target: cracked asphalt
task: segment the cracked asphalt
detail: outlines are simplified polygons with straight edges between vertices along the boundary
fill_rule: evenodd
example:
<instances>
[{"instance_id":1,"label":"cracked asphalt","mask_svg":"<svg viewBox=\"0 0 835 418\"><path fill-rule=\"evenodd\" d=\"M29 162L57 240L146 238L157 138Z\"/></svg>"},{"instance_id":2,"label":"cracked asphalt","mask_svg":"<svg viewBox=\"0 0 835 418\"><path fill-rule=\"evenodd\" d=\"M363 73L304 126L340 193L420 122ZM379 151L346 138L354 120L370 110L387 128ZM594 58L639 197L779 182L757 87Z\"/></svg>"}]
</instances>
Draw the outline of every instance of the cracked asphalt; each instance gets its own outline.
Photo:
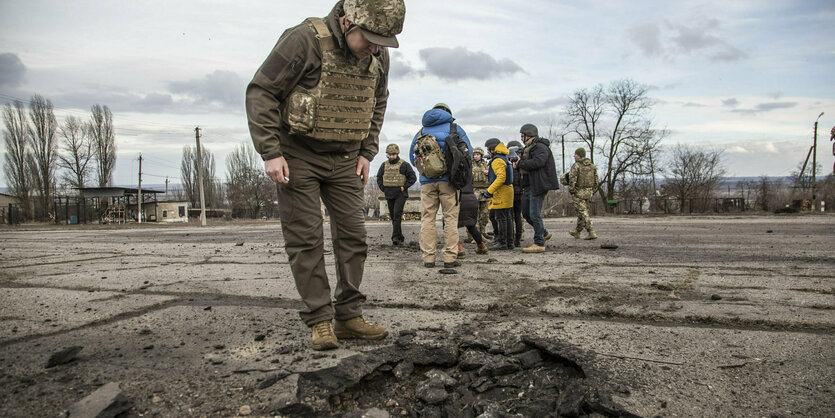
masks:
<instances>
[{"instance_id":1,"label":"cracked asphalt","mask_svg":"<svg viewBox=\"0 0 835 418\"><path fill-rule=\"evenodd\" d=\"M298 318L299 302L284 251L278 222L219 222L203 228L191 225L49 226L0 227L0 417L56 416L105 383L118 382L133 406L128 416L234 416L247 405L255 416L270 416L295 398L297 374L333 366L348 357L394 344L400 330L448 330L475 323L490 335L530 336L572 344L591 354L602 385L629 412L643 416L832 416L835 400L835 217L827 216L603 217L594 219L600 240L575 240L567 234L574 219L545 219L554 235L545 254L524 254L518 250L476 255L472 243L456 275L424 268L416 245L419 222L404 222L407 247L389 246L390 224L367 222L370 247L362 289L368 297L365 317L389 327L393 336L378 342L342 341L340 349L320 354L309 349L309 331ZM71 346L83 346L76 361L48 369L44 367L51 354ZM276 374L287 376L262 389L263 382ZM328 252L327 271L334 278L333 260ZM602 244L617 244L617 250L601 249ZM331 248L326 225L326 250ZM531 243L530 227L523 236Z\"/></svg>"}]
</instances>

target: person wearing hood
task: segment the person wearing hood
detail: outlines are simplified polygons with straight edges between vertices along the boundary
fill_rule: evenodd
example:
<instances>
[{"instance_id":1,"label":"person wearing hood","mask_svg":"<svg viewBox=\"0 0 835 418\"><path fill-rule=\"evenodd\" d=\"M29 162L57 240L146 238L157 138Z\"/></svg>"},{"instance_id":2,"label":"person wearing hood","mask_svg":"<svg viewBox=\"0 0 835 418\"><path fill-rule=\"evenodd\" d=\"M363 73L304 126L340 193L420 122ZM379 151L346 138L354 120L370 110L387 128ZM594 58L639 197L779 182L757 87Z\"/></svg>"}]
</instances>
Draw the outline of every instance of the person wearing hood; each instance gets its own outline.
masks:
<instances>
[{"instance_id":1,"label":"person wearing hood","mask_svg":"<svg viewBox=\"0 0 835 418\"><path fill-rule=\"evenodd\" d=\"M583 239L592 240L597 238L592 222L589 215L589 208L591 204L591 199L599 184L599 179L596 167L586 155L585 149L581 147L576 150L574 154L575 163L571 167L568 177L569 192L572 197L574 209L577 214L577 221L575 230L568 233L574 237L580 239L583 229L588 230L588 235Z\"/></svg>"},{"instance_id":2,"label":"person wearing hood","mask_svg":"<svg viewBox=\"0 0 835 418\"><path fill-rule=\"evenodd\" d=\"M521 175L518 173L514 173L513 180L513 187L514 191L513 206L514 246L521 249L521 242L524 229L524 221L522 215L522 198ZM519 161L519 155L523 147L520 141L509 141L508 146L509 154L508 158L512 165Z\"/></svg>"},{"instance_id":3,"label":"person wearing hood","mask_svg":"<svg viewBox=\"0 0 835 418\"><path fill-rule=\"evenodd\" d=\"M370 162L378 152L379 137L387 105L390 61L388 47L398 47L396 36L402 31L405 15L404 0L339 0L325 18L311 17L283 33L246 88L246 112L253 145L264 161L265 174L278 185L279 211L285 247L296 288L305 306L298 314L312 332L312 349L319 350L338 349L338 339L351 338L378 340L388 336L387 328L366 321L361 307L366 297L360 290L368 251L367 236L362 209L364 188L369 178ZM323 227L324 222L320 201L329 211L337 285L332 292L326 269Z\"/></svg>"},{"instance_id":4,"label":"person wearing hood","mask_svg":"<svg viewBox=\"0 0 835 418\"><path fill-rule=\"evenodd\" d=\"M509 152L506 146L497 138L491 138L486 141L485 146L491 156L488 175L489 185L486 191L482 192L483 195L490 198L490 204L489 208L496 221L493 241L487 248L491 250L510 250L514 249L512 222L513 188L513 179L514 175L513 168L508 159Z\"/></svg>"},{"instance_id":5,"label":"person wearing hood","mask_svg":"<svg viewBox=\"0 0 835 418\"><path fill-rule=\"evenodd\" d=\"M443 214L443 236L444 244L442 252L443 264L445 268L453 268L462 265L457 261L458 249L458 225L459 203L458 192L449 182L449 172L435 178L428 178L421 173L419 179L421 186L421 203L422 207L421 216L420 245L424 267L431 268L435 266L438 236L435 218L440 207ZM415 146L419 138L425 134L434 136L437 140L442 156L445 150L445 140L450 134L450 130L454 120L450 107L443 103L437 103L433 108L425 112L422 118L422 128L414 137L410 147L409 154L412 165L416 165ZM455 124L457 134L467 146L472 159L472 147L464 129L460 126Z\"/></svg>"},{"instance_id":6,"label":"person wearing hood","mask_svg":"<svg viewBox=\"0 0 835 418\"><path fill-rule=\"evenodd\" d=\"M402 160L399 156L399 147L395 144L389 144L386 148L386 153L388 158L380 167L376 177L378 186L383 192L386 199L390 218L392 223L392 236L391 234L392 245L398 246L403 244L405 238L402 233L402 216L405 203L408 198L408 188L412 186L417 180L416 176L410 164Z\"/></svg>"},{"instance_id":7,"label":"person wearing hood","mask_svg":"<svg viewBox=\"0 0 835 418\"><path fill-rule=\"evenodd\" d=\"M520 136L525 145L520 159L514 166L521 174L521 184L523 188L522 203L522 214L525 219L534 229L534 243L522 251L528 253L540 253L545 252L545 241L551 238L552 234L548 232L542 219L542 208L548 190L559 190L559 182L556 172L556 168L553 155L550 149L550 144L546 139L538 137L538 130L534 124L525 124L520 129Z\"/></svg>"}]
</instances>

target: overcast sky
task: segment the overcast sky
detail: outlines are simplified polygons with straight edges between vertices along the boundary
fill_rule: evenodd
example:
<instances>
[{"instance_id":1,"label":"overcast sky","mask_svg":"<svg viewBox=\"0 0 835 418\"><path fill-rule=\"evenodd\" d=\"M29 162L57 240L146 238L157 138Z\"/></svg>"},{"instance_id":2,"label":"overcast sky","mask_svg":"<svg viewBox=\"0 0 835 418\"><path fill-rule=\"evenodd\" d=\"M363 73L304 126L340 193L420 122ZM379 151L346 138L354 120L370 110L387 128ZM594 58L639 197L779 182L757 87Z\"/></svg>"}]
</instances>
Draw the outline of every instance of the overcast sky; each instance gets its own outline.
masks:
<instances>
[{"instance_id":1,"label":"overcast sky","mask_svg":"<svg viewBox=\"0 0 835 418\"><path fill-rule=\"evenodd\" d=\"M576 90L627 78L650 87L655 125L669 130L664 146L685 143L722 149L729 176L788 175L805 157L812 143L812 125L821 111L817 156L826 174L832 169L833 158L829 132L835 124L835 2L786 0L630 1L576 1L406 0L407 14L399 49L393 49L389 103L381 138L381 149L393 141L406 150L424 111L440 100L447 103L474 143L481 146L488 137L517 140L520 125L532 122L545 134L549 120L558 120L568 96ZM88 116L91 105L104 104L113 110L118 159L113 183L120 185L136 185L139 152L143 154L143 183L179 182L179 165L183 145L194 145L194 127L202 127L202 144L216 155L218 175L225 177L225 156L240 143L250 144L244 108L244 88L283 31L310 16L326 16L335 2L318 0L296 1L85 1L1 0L0 5L0 104L41 94L53 102L60 123L66 115ZM380 155L371 163L374 171L384 157Z\"/></svg>"}]
</instances>

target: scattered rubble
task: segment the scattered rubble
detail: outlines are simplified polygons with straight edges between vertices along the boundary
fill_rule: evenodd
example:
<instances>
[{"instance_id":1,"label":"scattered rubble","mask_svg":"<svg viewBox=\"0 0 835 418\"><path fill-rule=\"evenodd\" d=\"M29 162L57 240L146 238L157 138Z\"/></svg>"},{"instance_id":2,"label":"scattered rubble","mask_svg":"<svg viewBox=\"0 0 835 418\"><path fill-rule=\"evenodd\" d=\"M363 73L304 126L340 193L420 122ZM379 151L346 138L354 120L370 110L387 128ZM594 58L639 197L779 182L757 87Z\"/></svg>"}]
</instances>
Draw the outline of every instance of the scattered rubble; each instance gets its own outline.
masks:
<instances>
[{"instance_id":1,"label":"scattered rubble","mask_svg":"<svg viewBox=\"0 0 835 418\"><path fill-rule=\"evenodd\" d=\"M79 401L70 407L66 416L70 418L112 418L118 416L132 407L132 403L121 392L119 384L114 382L110 382Z\"/></svg>"},{"instance_id":2,"label":"scattered rubble","mask_svg":"<svg viewBox=\"0 0 835 418\"><path fill-rule=\"evenodd\" d=\"M51 355L44 367L48 369L56 366L65 364L69 363L73 361L77 358L78 353L84 348L80 346L72 346L55 353Z\"/></svg>"}]
</instances>

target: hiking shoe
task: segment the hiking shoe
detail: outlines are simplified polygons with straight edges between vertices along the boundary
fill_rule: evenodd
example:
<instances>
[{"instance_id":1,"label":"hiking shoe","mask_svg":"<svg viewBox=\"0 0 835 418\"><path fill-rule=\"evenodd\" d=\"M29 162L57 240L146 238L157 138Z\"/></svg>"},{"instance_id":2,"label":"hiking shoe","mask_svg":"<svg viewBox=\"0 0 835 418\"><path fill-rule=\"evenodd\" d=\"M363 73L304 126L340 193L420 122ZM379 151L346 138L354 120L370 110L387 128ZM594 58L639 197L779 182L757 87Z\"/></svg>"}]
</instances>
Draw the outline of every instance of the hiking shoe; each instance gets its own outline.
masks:
<instances>
[{"instance_id":1,"label":"hiking shoe","mask_svg":"<svg viewBox=\"0 0 835 418\"><path fill-rule=\"evenodd\" d=\"M322 321L317 323L312 326L312 349L319 351L334 349L338 348L338 341L336 335L335 337L333 326L330 320Z\"/></svg>"},{"instance_id":2,"label":"hiking shoe","mask_svg":"<svg viewBox=\"0 0 835 418\"><path fill-rule=\"evenodd\" d=\"M544 239L545 241L550 240L553 235L551 232L548 232L544 237Z\"/></svg>"},{"instance_id":3,"label":"hiking shoe","mask_svg":"<svg viewBox=\"0 0 835 418\"><path fill-rule=\"evenodd\" d=\"M444 268L451 268L460 267L461 265L461 264L458 260L451 262L444 262Z\"/></svg>"},{"instance_id":4,"label":"hiking shoe","mask_svg":"<svg viewBox=\"0 0 835 418\"><path fill-rule=\"evenodd\" d=\"M503 242L493 241L487 248L492 251L503 250L507 249L507 248L506 244L502 243Z\"/></svg>"},{"instance_id":5,"label":"hiking shoe","mask_svg":"<svg viewBox=\"0 0 835 418\"><path fill-rule=\"evenodd\" d=\"M595 231L591 230L588 232L588 236L587 236L583 239L588 240L592 240L597 239L597 235L596 235Z\"/></svg>"},{"instance_id":6,"label":"hiking shoe","mask_svg":"<svg viewBox=\"0 0 835 418\"><path fill-rule=\"evenodd\" d=\"M545 247L534 244L530 245L532 246L527 247L522 250L525 253L541 253L545 252Z\"/></svg>"},{"instance_id":7,"label":"hiking shoe","mask_svg":"<svg viewBox=\"0 0 835 418\"><path fill-rule=\"evenodd\" d=\"M435 267L435 263L433 262L424 262L424 267L427 268L433 268Z\"/></svg>"},{"instance_id":8,"label":"hiking shoe","mask_svg":"<svg viewBox=\"0 0 835 418\"><path fill-rule=\"evenodd\" d=\"M477 248L476 253L479 254L488 254L488 250L486 245L483 243L479 243L481 244L477 244Z\"/></svg>"},{"instance_id":9,"label":"hiking shoe","mask_svg":"<svg viewBox=\"0 0 835 418\"><path fill-rule=\"evenodd\" d=\"M462 243L459 241L458 245L458 249L457 258L461 259L466 258L466 254Z\"/></svg>"},{"instance_id":10,"label":"hiking shoe","mask_svg":"<svg viewBox=\"0 0 835 418\"><path fill-rule=\"evenodd\" d=\"M576 239L580 239L580 232L576 231L569 231L569 234L575 238Z\"/></svg>"},{"instance_id":11,"label":"hiking shoe","mask_svg":"<svg viewBox=\"0 0 835 418\"><path fill-rule=\"evenodd\" d=\"M377 340L385 338L389 333L385 327L372 324L364 320L363 316L359 316L345 321L335 320L334 332L338 338L349 339L354 338L370 340Z\"/></svg>"}]
</instances>

